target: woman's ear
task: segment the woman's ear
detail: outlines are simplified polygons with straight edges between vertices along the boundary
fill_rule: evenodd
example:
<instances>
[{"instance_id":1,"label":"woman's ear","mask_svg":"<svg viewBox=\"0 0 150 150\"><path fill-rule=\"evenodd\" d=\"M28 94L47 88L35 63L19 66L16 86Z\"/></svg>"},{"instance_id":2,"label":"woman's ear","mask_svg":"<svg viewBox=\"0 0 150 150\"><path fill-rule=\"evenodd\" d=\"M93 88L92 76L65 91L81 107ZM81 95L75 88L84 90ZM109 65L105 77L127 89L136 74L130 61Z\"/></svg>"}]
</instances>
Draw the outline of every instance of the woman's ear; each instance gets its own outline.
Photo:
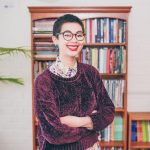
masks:
<instances>
[{"instance_id":1,"label":"woman's ear","mask_svg":"<svg viewBox=\"0 0 150 150\"><path fill-rule=\"evenodd\" d=\"M52 40L55 46L57 52L58 50L59 52L58 42L58 38L56 36L52 36Z\"/></svg>"},{"instance_id":2,"label":"woman's ear","mask_svg":"<svg viewBox=\"0 0 150 150\"><path fill-rule=\"evenodd\" d=\"M57 37L56 36L52 36L52 40L55 45L57 45L58 41Z\"/></svg>"}]
</instances>

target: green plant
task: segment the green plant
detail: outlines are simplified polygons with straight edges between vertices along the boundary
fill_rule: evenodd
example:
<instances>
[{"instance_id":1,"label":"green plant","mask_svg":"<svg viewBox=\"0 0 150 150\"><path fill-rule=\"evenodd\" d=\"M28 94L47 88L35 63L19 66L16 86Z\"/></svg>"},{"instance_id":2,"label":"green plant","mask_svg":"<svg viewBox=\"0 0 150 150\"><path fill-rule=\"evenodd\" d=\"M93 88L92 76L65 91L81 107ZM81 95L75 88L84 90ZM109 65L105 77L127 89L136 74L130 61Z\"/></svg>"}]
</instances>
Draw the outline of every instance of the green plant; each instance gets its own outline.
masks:
<instances>
[{"instance_id":1,"label":"green plant","mask_svg":"<svg viewBox=\"0 0 150 150\"><path fill-rule=\"evenodd\" d=\"M30 51L31 52L29 49L21 47L12 48L8 48L0 47L0 56L5 55L13 55L22 53L23 54L27 57L30 57L31 55ZM25 84L24 83L22 78L9 77L3 76L5 75L0 75L0 82L2 82L9 83L7 82L12 83L13 83L21 85Z\"/></svg>"}]
</instances>

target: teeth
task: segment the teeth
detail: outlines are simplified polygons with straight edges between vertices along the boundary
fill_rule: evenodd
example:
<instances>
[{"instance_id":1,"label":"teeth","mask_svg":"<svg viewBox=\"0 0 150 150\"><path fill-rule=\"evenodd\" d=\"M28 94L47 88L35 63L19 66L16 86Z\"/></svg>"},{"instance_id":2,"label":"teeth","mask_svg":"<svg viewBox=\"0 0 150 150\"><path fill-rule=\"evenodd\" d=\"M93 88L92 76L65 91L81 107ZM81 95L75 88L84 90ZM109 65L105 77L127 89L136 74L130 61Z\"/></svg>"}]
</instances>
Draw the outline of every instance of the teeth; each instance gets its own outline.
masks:
<instances>
[{"instance_id":1,"label":"teeth","mask_svg":"<svg viewBox=\"0 0 150 150\"><path fill-rule=\"evenodd\" d=\"M77 49L79 47L76 45L68 45L67 47L70 49Z\"/></svg>"},{"instance_id":2,"label":"teeth","mask_svg":"<svg viewBox=\"0 0 150 150\"><path fill-rule=\"evenodd\" d=\"M77 45L68 45L68 47L77 47Z\"/></svg>"},{"instance_id":3,"label":"teeth","mask_svg":"<svg viewBox=\"0 0 150 150\"><path fill-rule=\"evenodd\" d=\"M78 46L67 46L69 47L76 48Z\"/></svg>"}]
</instances>

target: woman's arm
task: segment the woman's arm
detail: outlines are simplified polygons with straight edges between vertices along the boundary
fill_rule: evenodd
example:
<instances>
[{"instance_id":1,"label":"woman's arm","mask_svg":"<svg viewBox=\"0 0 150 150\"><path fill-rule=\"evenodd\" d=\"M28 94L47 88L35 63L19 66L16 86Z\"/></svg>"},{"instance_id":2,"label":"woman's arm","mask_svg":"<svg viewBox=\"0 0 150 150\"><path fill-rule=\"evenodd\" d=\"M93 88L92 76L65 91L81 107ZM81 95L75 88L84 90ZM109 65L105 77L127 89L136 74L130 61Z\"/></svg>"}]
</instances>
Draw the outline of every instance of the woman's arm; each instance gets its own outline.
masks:
<instances>
[{"instance_id":1,"label":"woman's arm","mask_svg":"<svg viewBox=\"0 0 150 150\"><path fill-rule=\"evenodd\" d=\"M82 136L87 130L84 128L76 128L70 127L61 123L60 121L58 108L57 108L53 94L49 87L50 83L44 78L40 77L36 79L35 86L35 113L39 121L39 125L41 129L42 133L42 135L49 143L54 144L61 144L74 142L79 140Z\"/></svg>"},{"instance_id":2,"label":"woman's arm","mask_svg":"<svg viewBox=\"0 0 150 150\"><path fill-rule=\"evenodd\" d=\"M92 128L92 122L90 118L91 117L83 117L69 116L63 116L65 117L60 117L60 119L61 123L69 126L70 127L75 127L76 128L81 127Z\"/></svg>"},{"instance_id":3,"label":"woman's arm","mask_svg":"<svg viewBox=\"0 0 150 150\"><path fill-rule=\"evenodd\" d=\"M93 123L93 130L94 130L98 131L103 129L109 125L113 120L114 119L115 109L114 105L107 92L100 77L99 72L95 69L93 69L93 73L91 73L92 75L90 76L94 76L93 82L93 86L95 91L97 101L97 105L98 105L96 109L97 111L98 112L89 115Z\"/></svg>"},{"instance_id":4,"label":"woman's arm","mask_svg":"<svg viewBox=\"0 0 150 150\"><path fill-rule=\"evenodd\" d=\"M60 119L61 123L69 126L70 127L84 127L88 129L93 129L93 123L90 117L89 116L83 117L69 116L63 116L65 117L60 117ZM95 110L91 113L95 113L98 111Z\"/></svg>"}]
</instances>

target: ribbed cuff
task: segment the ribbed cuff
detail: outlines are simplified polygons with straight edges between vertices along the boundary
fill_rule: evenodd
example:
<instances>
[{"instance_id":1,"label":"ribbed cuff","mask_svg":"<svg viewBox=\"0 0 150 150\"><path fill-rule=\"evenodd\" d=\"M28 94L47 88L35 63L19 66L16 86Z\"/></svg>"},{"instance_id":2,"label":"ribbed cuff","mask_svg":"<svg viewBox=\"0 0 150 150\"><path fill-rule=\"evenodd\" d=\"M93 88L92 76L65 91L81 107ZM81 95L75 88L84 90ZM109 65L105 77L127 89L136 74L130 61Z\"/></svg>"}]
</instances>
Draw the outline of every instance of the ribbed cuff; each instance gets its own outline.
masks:
<instances>
[{"instance_id":1,"label":"ribbed cuff","mask_svg":"<svg viewBox=\"0 0 150 150\"><path fill-rule=\"evenodd\" d=\"M98 121L96 115L97 117L97 112L96 114L92 114L88 116L91 118L93 125L93 130L98 131L99 130L97 124L98 124L97 121Z\"/></svg>"}]
</instances>

